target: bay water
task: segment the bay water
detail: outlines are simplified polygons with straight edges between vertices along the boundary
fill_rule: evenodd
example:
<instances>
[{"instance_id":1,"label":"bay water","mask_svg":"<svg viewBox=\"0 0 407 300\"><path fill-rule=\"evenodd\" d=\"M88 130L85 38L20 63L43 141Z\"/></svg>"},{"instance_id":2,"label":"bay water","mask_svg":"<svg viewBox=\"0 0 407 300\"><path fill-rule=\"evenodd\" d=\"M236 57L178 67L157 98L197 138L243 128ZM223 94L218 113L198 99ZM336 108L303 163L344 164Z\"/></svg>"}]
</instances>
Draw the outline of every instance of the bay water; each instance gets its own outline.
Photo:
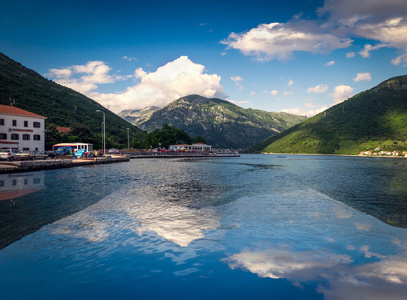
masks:
<instances>
[{"instance_id":1,"label":"bay water","mask_svg":"<svg viewBox=\"0 0 407 300\"><path fill-rule=\"evenodd\" d=\"M0 201L0 299L266 299L407 299L407 160L397 159L299 155L243 155L239 158L186 159L138 159L123 163L15 174L0 174L0 194L11 193L19 197Z\"/></svg>"}]
</instances>

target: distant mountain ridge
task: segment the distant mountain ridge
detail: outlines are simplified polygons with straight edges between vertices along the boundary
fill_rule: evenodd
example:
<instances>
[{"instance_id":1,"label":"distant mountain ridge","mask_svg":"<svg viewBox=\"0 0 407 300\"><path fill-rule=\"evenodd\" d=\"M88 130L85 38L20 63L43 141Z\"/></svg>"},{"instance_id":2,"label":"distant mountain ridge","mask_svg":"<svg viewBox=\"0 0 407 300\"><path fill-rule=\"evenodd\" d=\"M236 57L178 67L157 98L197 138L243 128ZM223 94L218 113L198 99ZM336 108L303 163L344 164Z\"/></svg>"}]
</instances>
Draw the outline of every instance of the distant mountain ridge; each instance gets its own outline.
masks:
<instances>
[{"instance_id":1,"label":"distant mountain ridge","mask_svg":"<svg viewBox=\"0 0 407 300\"><path fill-rule=\"evenodd\" d=\"M206 138L208 143L217 148L223 148L244 149L269 136L277 134L304 120L304 116L298 116L282 112L269 112L253 109L244 109L228 101L215 98L210 99L197 95L190 95L174 101L162 108L155 111L147 118L138 124L139 128L149 131L159 128L164 124L168 124L178 128L183 128L192 138L200 135Z\"/></svg>"},{"instance_id":2,"label":"distant mountain ridge","mask_svg":"<svg viewBox=\"0 0 407 300\"><path fill-rule=\"evenodd\" d=\"M10 105L10 99L15 102L15 106L22 109L47 117L46 121L46 125L53 123L59 126L67 127L71 126L75 123L80 123L89 126L93 132L101 132L102 114L95 111L98 110L105 112L106 122L106 133L111 140L121 143L127 143L127 132L126 128L131 128L131 132L136 136L143 137L144 133L101 105L95 101L69 88L65 87L45 78L36 72L23 66L0 52L0 104Z\"/></svg>"},{"instance_id":3,"label":"distant mountain ridge","mask_svg":"<svg viewBox=\"0 0 407 300\"><path fill-rule=\"evenodd\" d=\"M119 113L117 115L136 126L141 123L142 123L148 119L154 111L160 109L160 107L156 106L148 106L142 109L138 109L130 110L132 109L127 110L123 110Z\"/></svg>"},{"instance_id":4,"label":"distant mountain ridge","mask_svg":"<svg viewBox=\"0 0 407 300\"><path fill-rule=\"evenodd\" d=\"M278 135L270 137L249 148L247 151L253 153L265 152L270 153L313 153L336 154L357 154L361 151L380 149L391 151L396 150L403 151L407 150L407 75L388 79L371 89L358 94L297 125Z\"/></svg>"}]
</instances>

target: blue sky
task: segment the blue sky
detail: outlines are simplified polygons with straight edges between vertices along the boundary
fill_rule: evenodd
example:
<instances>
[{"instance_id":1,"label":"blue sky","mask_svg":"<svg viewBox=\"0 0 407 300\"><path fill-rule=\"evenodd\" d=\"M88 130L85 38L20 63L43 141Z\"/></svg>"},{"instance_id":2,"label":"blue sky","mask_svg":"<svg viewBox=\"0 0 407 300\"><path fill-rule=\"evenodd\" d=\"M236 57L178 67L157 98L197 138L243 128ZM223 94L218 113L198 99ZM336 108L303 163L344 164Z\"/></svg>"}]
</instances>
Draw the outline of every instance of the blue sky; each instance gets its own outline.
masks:
<instances>
[{"instance_id":1,"label":"blue sky","mask_svg":"<svg viewBox=\"0 0 407 300\"><path fill-rule=\"evenodd\" d=\"M152 105L163 106L180 97L192 94L225 99L242 106L270 111L285 111L310 116L394 76L405 75L407 70L407 0L351 0L219 1L149 1L37 0L1 0L0 5L0 52L48 78L81 92L115 112L125 109L137 109Z\"/></svg>"}]
</instances>

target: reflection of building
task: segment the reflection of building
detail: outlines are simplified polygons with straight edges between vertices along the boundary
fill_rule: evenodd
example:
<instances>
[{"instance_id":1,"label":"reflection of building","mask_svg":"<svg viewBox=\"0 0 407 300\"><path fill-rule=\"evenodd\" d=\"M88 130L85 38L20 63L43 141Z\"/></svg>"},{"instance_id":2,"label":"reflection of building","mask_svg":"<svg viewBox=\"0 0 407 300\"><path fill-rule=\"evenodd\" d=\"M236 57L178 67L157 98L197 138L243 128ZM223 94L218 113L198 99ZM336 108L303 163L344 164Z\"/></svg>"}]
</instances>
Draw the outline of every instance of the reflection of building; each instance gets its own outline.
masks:
<instances>
[{"instance_id":1,"label":"reflection of building","mask_svg":"<svg viewBox=\"0 0 407 300\"><path fill-rule=\"evenodd\" d=\"M191 144L193 145L184 144L170 145L169 150L180 151L178 150L191 151L202 151L209 152L212 150L212 146L210 145L205 144L201 143Z\"/></svg>"},{"instance_id":2,"label":"reflection of building","mask_svg":"<svg viewBox=\"0 0 407 300\"><path fill-rule=\"evenodd\" d=\"M45 188L44 179L44 174L41 172L35 172L37 173L17 174L4 174L0 175L0 200L11 200L16 198L39 190Z\"/></svg>"},{"instance_id":3,"label":"reflection of building","mask_svg":"<svg viewBox=\"0 0 407 300\"><path fill-rule=\"evenodd\" d=\"M33 150L44 151L45 139L45 117L27 111L10 105L0 105L0 148L14 148L20 150L25 150L29 151Z\"/></svg>"}]
</instances>

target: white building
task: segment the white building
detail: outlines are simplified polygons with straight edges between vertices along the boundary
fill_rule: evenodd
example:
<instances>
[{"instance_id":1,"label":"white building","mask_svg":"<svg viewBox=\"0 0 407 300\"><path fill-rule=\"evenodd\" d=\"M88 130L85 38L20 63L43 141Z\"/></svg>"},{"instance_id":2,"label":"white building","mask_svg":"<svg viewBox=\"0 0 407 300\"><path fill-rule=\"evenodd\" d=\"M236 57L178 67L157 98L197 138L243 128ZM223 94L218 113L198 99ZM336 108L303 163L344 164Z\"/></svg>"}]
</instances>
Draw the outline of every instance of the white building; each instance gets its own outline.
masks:
<instances>
[{"instance_id":1,"label":"white building","mask_svg":"<svg viewBox=\"0 0 407 300\"><path fill-rule=\"evenodd\" d=\"M212 150L212 146L210 145L205 144L201 143L198 143L190 145L188 144L184 144L170 145L169 150L178 151L200 151L209 152Z\"/></svg>"},{"instance_id":2,"label":"white building","mask_svg":"<svg viewBox=\"0 0 407 300\"><path fill-rule=\"evenodd\" d=\"M33 150L44 151L45 147L45 121L46 117L41 116L19 108L10 105L0 105L0 148L14 148L14 149L31 151Z\"/></svg>"}]
</instances>

